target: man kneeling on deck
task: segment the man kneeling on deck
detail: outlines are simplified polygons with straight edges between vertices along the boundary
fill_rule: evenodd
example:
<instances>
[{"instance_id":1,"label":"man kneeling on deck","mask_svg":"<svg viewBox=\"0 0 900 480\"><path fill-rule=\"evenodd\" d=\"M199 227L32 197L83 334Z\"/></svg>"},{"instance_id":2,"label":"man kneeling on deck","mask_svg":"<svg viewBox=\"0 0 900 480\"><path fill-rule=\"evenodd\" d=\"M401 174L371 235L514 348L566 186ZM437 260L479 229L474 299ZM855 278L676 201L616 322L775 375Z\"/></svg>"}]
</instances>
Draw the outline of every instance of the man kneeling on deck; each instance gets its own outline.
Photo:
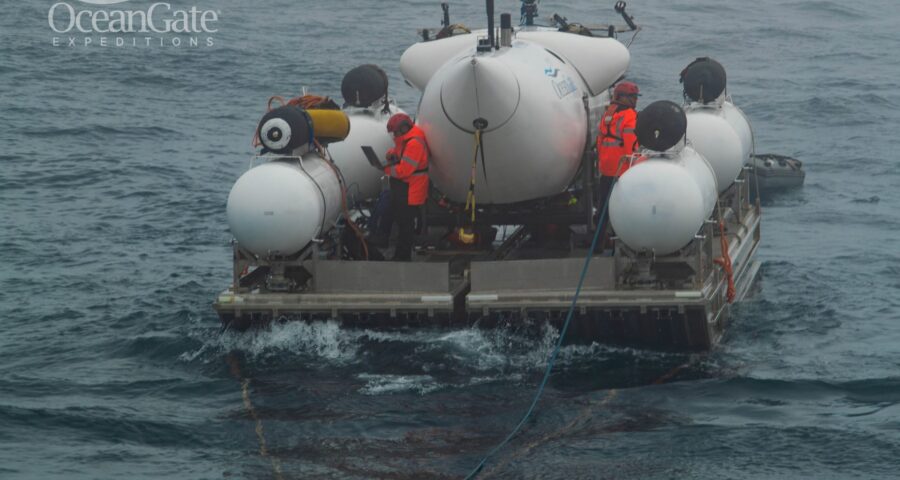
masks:
<instances>
[{"instance_id":1,"label":"man kneeling on deck","mask_svg":"<svg viewBox=\"0 0 900 480\"><path fill-rule=\"evenodd\" d=\"M390 178L391 200L394 222L398 225L399 233L393 261L411 261L416 219L420 216L422 206L426 201L429 188L428 168L429 154L424 134L408 115L399 113L392 116L387 123L387 131L393 135L395 147L388 150L387 157L389 164L384 171Z\"/></svg>"}]
</instances>

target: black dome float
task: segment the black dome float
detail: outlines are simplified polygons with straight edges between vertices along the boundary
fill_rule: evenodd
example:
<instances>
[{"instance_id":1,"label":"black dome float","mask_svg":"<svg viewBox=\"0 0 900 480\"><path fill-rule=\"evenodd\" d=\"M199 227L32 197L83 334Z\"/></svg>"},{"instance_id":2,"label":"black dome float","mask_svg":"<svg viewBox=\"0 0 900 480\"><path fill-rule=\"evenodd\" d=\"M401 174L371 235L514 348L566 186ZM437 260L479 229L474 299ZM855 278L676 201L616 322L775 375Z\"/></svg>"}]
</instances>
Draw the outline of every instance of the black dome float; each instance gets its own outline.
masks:
<instances>
[{"instance_id":1,"label":"black dome float","mask_svg":"<svg viewBox=\"0 0 900 480\"><path fill-rule=\"evenodd\" d=\"M343 78L341 88L342 95L345 101L345 106L364 107L368 107L387 95L388 87L388 78L384 71L377 66L372 64L366 64L357 67L349 71Z\"/></svg>"},{"instance_id":2,"label":"black dome float","mask_svg":"<svg viewBox=\"0 0 900 480\"><path fill-rule=\"evenodd\" d=\"M639 144L649 149L662 152L669 149L676 145L685 135L687 124L686 116L682 108L674 102L662 100L652 103L638 113L635 131Z\"/></svg>"},{"instance_id":3,"label":"black dome float","mask_svg":"<svg viewBox=\"0 0 900 480\"><path fill-rule=\"evenodd\" d=\"M295 106L287 105L272 110L265 114L260 121L257 130L258 137L264 148L264 152L269 151L278 154L286 154L303 145L310 143L313 138L312 122L305 110Z\"/></svg>"},{"instance_id":4,"label":"black dome float","mask_svg":"<svg viewBox=\"0 0 900 480\"><path fill-rule=\"evenodd\" d=\"M701 57L690 63L680 74L680 81L683 83L684 95L693 101L705 104L711 102L717 98L725 91L726 85L726 73L724 67L718 62L708 57Z\"/></svg>"}]
</instances>

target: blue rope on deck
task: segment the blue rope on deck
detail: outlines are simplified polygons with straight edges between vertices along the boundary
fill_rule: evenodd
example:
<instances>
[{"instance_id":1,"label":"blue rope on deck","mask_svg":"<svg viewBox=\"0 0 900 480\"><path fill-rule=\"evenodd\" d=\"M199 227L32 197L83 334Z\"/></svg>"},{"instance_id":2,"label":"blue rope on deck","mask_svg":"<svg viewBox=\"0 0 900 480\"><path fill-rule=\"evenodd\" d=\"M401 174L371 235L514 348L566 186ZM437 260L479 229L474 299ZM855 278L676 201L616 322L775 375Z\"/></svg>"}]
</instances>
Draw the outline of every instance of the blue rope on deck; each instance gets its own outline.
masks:
<instances>
[{"instance_id":1,"label":"blue rope on deck","mask_svg":"<svg viewBox=\"0 0 900 480\"><path fill-rule=\"evenodd\" d=\"M544 375L536 393L526 413L512 431L508 434L506 438L485 455L480 462L465 478L469 480L476 478L491 457L511 440L519 431L531 416L545 388L572 319L579 296L594 252L598 242L603 222L607 213L610 196L614 182L611 186L597 223L597 228L583 266L579 281L556 345L549 359Z\"/></svg>"}]
</instances>

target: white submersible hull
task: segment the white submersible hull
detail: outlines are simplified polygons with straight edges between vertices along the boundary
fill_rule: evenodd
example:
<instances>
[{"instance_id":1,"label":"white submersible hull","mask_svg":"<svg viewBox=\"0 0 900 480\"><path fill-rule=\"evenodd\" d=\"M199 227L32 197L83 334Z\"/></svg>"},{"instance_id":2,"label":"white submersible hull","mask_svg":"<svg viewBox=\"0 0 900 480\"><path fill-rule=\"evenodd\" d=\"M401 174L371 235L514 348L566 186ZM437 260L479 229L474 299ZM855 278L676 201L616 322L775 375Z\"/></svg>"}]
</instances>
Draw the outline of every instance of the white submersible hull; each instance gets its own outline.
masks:
<instances>
[{"instance_id":1,"label":"white submersible hull","mask_svg":"<svg viewBox=\"0 0 900 480\"><path fill-rule=\"evenodd\" d=\"M432 157L429 175L439 191L453 201L464 202L474 173L475 193L479 204L505 204L547 197L563 192L569 187L595 134L590 109L596 98L606 99L607 90L627 69L630 54L622 44L612 39L584 37L552 31L519 32L510 45L481 52L476 50L477 33L417 44L408 49L401 59L401 70L409 82L423 90L417 121L426 133ZM475 160L476 130L480 130L482 154Z\"/></svg>"}]
</instances>

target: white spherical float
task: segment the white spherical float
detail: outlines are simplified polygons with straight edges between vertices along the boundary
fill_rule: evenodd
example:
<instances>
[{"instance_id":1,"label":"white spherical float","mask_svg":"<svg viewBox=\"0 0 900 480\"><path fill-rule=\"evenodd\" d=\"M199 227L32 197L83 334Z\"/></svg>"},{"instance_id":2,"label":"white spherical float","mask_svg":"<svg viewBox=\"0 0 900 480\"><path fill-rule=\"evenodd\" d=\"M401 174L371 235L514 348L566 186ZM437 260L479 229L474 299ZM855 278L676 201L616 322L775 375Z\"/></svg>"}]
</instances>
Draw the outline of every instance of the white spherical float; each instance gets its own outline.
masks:
<instances>
[{"instance_id":1,"label":"white spherical float","mask_svg":"<svg viewBox=\"0 0 900 480\"><path fill-rule=\"evenodd\" d=\"M746 164L751 162L754 151L754 142L752 129L748 119L741 109L733 104L729 99L725 99L720 106L723 115L726 120L732 126L741 142L742 154L743 162Z\"/></svg>"},{"instance_id":2,"label":"white spherical float","mask_svg":"<svg viewBox=\"0 0 900 480\"><path fill-rule=\"evenodd\" d=\"M609 204L610 222L618 237L630 248L640 251L651 251L658 256L673 253L689 244L715 208L717 193L715 174L705 159L692 148L682 145L687 121L682 109L672 102L660 101L650 105L639 114L636 132L647 159L634 165L618 179L611 193Z\"/></svg>"},{"instance_id":3,"label":"white spherical float","mask_svg":"<svg viewBox=\"0 0 900 480\"><path fill-rule=\"evenodd\" d=\"M617 235L631 248L637 250L651 250L660 255L671 253L684 246L702 226L705 210L702 196L693 178L683 166L670 160L650 160L630 168L617 183L609 199L610 222Z\"/></svg>"},{"instance_id":4,"label":"white spherical float","mask_svg":"<svg viewBox=\"0 0 900 480\"><path fill-rule=\"evenodd\" d=\"M387 150L394 146L392 137L385 129L390 117L397 113L405 113L394 104L387 101L388 83L386 74L377 66L369 64L353 68L343 78L341 89L345 103L343 111L349 118L351 127L348 135L342 141L329 145L329 152L332 159L347 181L348 202L351 206L358 201L375 197L383 190L382 175L370 165L361 148L369 145L379 157L382 163L387 163L384 157Z\"/></svg>"},{"instance_id":5,"label":"white spherical float","mask_svg":"<svg viewBox=\"0 0 900 480\"><path fill-rule=\"evenodd\" d=\"M284 106L268 112L259 123L257 134L264 151L282 156L256 166L244 173L234 184L227 200L226 213L230 229L239 245L257 255L265 257L290 255L300 251L334 222L340 212L341 186L335 168L310 147L315 134L312 116L306 111L296 106Z\"/></svg>"},{"instance_id":6,"label":"white spherical float","mask_svg":"<svg viewBox=\"0 0 900 480\"><path fill-rule=\"evenodd\" d=\"M687 137L689 144L707 160L714 171L719 192L726 190L739 175L745 162L742 141L732 126L725 118L719 109L700 107L687 107L686 111L687 123Z\"/></svg>"},{"instance_id":7,"label":"white spherical float","mask_svg":"<svg viewBox=\"0 0 900 480\"><path fill-rule=\"evenodd\" d=\"M256 166L241 176L232 188L227 201L226 211L229 227L238 244L259 256L281 256L296 253L321 234L322 230L335 220L340 210L340 185L330 168L315 154L308 154L301 160L273 161Z\"/></svg>"},{"instance_id":8,"label":"white spherical float","mask_svg":"<svg viewBox=\"0 0 900 480\"><path fill-rule=\"evenodd\" d=\"M270 111L260 121L257 132L264 153L273 152L271 160L250 169L237 180L229 195L226 208L228 222L232 233L240 246L261 257L294 255L336 225L342 213L345 189L349 209L357 201L373 198L380 193L382 172L368 162L361 148L369 145L381 156L394 144L386 129L388 118L401 110L387 101L387 76L376 65L363 65L348 72L341 84L345 105L343 110L325 107L307 110L288 105ZM313 148L314 140L327 146L331 162Z\"/></svg>"},{"instance_id":9,"label":"white spherical float","mask_svg":"<svg viewBox=\"0 0 900 480\"><path fill-rule=\"evenodd\" d=\"M717 61L708 57L703 57L693 60L681 73L681 80L683 84L685 100L691 103L687 110L706 110L725 120L732 128L738 138L741 150L742 166L750 162L753 151L753 133L748 119L740 109L735 106L727 94L727 77L724 67ZM714 164L719 163L712 158L717 155L710 154L698 148ZM719 186L723 189L728 187L720 182ZM687 138L691 139L690 130Z\"/></svg>"}]
</instances>

